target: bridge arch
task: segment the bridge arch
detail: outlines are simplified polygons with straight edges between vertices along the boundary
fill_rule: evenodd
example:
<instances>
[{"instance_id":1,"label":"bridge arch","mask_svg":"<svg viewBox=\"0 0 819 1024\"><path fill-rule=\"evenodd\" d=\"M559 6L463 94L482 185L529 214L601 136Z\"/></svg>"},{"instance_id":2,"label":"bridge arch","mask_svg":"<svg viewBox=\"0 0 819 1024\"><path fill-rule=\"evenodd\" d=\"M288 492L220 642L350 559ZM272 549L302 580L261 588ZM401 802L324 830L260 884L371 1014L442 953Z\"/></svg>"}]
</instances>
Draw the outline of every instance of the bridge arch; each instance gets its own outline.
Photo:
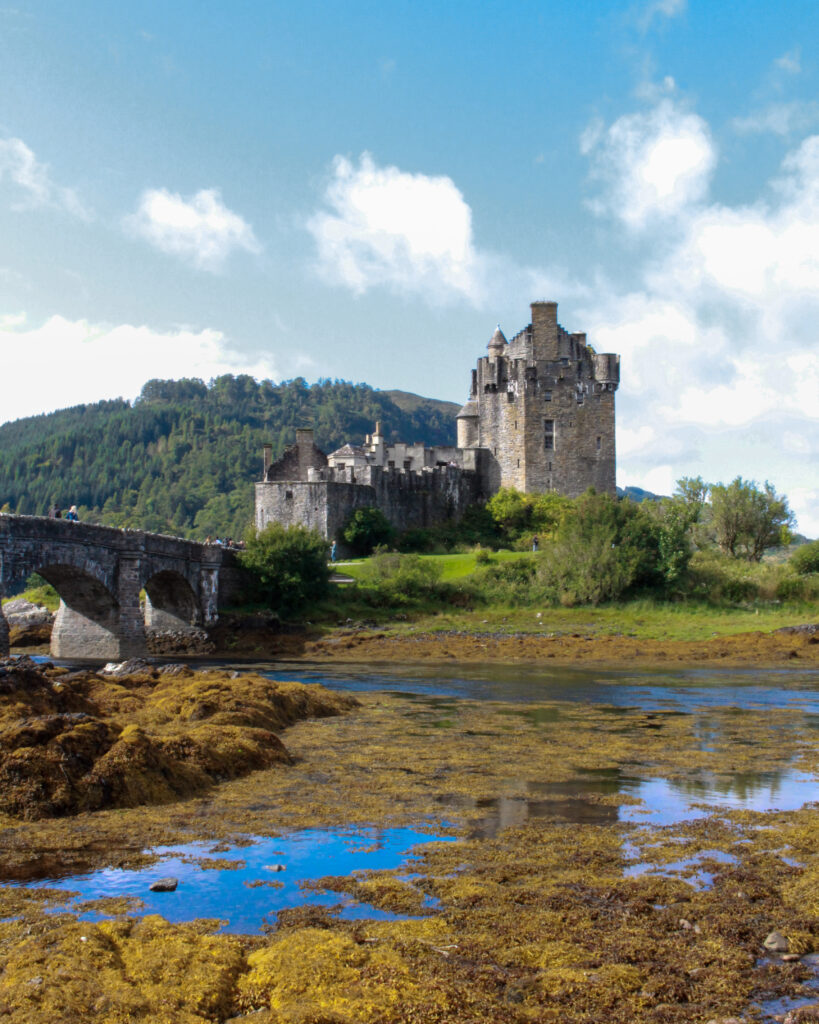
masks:
<instances>
[{"instance_id":1,"label":"bridge arch","mask_svg":"<svg viewBox=\"0 0 819 1024\"><path fill-rule=\"evenodd\" d=\"M146 633L150 634L168 632L194 632L201 627L203 618L197 594L185 575L172 569L160 569L147 579L144 586L146 596L144 617Z\"/></svg>"},{"instance_id":2,"label":"bridge arch","mask_svg":"<svg viewBox=\"0 0 819 1024\"><path fill-rule=\"evenodd\" d=\"M110 591L103 571L92 563L80 565L65 562L41 565L34 570L56 590L60 598L60 605L52 628L51 641L51 652L54 657L72 659L119 657L120 618L120 606L115 594Z\"/></svg>"}]
</instances>

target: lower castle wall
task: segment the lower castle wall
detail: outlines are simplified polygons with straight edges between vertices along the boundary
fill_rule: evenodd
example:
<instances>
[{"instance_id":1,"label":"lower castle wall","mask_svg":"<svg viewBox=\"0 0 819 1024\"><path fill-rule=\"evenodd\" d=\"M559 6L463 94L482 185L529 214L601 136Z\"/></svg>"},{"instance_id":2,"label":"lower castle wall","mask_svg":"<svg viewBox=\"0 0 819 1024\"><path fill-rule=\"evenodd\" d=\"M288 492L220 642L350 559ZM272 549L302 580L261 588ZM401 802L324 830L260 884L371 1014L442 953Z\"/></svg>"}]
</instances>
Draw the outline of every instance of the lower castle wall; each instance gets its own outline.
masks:
<instances>
[{"instance_id":1,"label":"lower castle wall","mask_svg":"<svg viewBox=\"0 0 819 1024\"><path fill-rule=\"evenodd\" d=\"M448 466L419 473L371 467L365 474L367 480L352 482L348 471L324 470L319 474L323 480L261 482L256 484L256 528L261 529L274 520L288 526L299 524L318 531L329 540L335 539L355 509L368 506L379 508L397 531L430 527L461 517L466 508L483 497L478 473Z\"/></svg>"}]
</instances>

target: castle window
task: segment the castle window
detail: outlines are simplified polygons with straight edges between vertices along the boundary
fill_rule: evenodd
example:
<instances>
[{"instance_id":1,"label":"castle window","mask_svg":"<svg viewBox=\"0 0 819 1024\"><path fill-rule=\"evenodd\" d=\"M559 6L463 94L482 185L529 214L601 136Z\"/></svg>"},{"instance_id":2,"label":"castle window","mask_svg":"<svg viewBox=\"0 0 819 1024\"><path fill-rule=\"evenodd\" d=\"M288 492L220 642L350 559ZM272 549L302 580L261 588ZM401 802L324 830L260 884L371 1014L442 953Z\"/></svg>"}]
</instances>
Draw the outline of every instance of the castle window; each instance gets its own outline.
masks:
<instances>
[{"instance_id":1,"label":"castle window","mask_svg":"<svg viewBox=\"0 0 819 1024\"><path fill-rule=\"evenodd\" d=\"M291 491L286 491L285 494L285 499L288 500L292 500L293 498L293 492Z\"/></svg>"},{"instance_id":2,"label":"castle window","mask_svg":"<svg viewBox=\"0 0 819 1024\"><path fill-rule=\"evenodd\" d=\"M544 446L546 450L555 450L555 439L554 420L546 419L544 422Z\"/></svg>"},{"instance_id":3,"label":"castle window","mask_svg":"<svg viewBox=\"0 0 819 1024\"><path fill-rule=\"evenodd\" d=\"M567 357L562 357L560 361L561 361L561 363L564 367L568 367L569 363L569 358Z\"/></svg>"},{"instance_id":4,"label":"castle window","mask_svg":"<svg viewBox=\"0 0 819 1024\"><path fill-rule=\"evenodd\" d=\"M411 468L412 463L411 459L405 459L403 462L403 467L405 471L409 471Z\"/></svg>"},{"instance_id":5,"label":"castle window","mask_svg":"<svg viewBox=\"0 0 819 1024\"><path fill-rule=\"evenodd\" d=\"M514 429L517 430L518 428L518 421L514 421Z\"/></svg>"},{"instance_id":6,"label":"castle window","mask_svg":"<svg viewBox=\"0 0 819 1024\"><path fill-rule=\"evenodd\" d=\"M507 391L507 395L508 399L509 402L513 402L515 399L515 392L510 387Z\"/></svg>"},{"instance_id":7,"label":"castle window","mask_svg":"<svg viewBox=\"0 0 819 1024\"><path fill-rule=\"evenodd\" d=\"M548 390L544 392L544 400L549 402L552 401L552 390Z\"/></svg>"},{"instance_id":8,"label":"castle window","mask_svg":"<svg viewBox=\"0 0 819 1024\"><path fill-rule=\"evenodd\" d=\"M395 468L395 464L394 460L388 460L388 467L389 469L393 469Z\"/></svg>"},{"instance_id":9,"label":"castle window","mask_svg":"<svg viewBox=\"0 0 819 1024\"><path fill-rule=\"evenodd\" d=\"M601 449L601 436L597 436L596 441L596 448L599 452Z\"/></svg>"}]
</instances>

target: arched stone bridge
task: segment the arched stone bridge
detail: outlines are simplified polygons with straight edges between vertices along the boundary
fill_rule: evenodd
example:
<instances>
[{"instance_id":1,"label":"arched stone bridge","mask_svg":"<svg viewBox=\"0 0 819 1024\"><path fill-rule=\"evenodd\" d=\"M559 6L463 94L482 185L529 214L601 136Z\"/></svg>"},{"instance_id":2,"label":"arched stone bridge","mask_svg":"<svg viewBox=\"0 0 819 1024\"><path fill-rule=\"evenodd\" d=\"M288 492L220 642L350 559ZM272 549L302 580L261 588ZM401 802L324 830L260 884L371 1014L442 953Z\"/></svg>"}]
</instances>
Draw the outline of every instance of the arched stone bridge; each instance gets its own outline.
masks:
<instances>
[{"instance_id":1,"label":"arched stone bridge","mask_svg":"<svg viewBox=\"0 0 819 1024\"><path fill-rule=\"evenodd\" d=\"M43 518L0 514L0 597L16 590L35 571L56 589L61 599L51 637L51 656L69 659L122 659L146 654L146 632L195 631L216 623L219 609L235 597L239 584L239 571L234 554L224 548L161 535ZM8 654L8 626L0 609L0 657ZM140 591L146 592L144 614L140 602Z\"/></svg>"}]
</instances>

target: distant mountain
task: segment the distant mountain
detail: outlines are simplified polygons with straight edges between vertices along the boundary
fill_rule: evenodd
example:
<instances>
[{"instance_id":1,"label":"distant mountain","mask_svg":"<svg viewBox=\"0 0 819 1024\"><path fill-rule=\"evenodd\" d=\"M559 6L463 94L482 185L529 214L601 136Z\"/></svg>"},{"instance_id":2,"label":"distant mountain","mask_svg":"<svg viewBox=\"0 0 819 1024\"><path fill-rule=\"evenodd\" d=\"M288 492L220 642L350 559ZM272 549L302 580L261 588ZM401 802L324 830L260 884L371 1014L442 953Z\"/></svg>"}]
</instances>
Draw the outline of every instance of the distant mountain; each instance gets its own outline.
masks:
<instances>
[{"instance_id":1,"label":"distant mountain","mask_svg":"<svg viewBox=\"0 0 819 1024\"><path fill-rule=\"evenodd\" d=\"M261 476L262 443L272 443L275 458L294 440L296 427L313 426L317 444L328 453L347 441L361 442L380 419L387 441L407 440L433 444L455 444L457 405L398 391L377 391L367 385L325 380L309 385L301 378L279 384L228 374L207 384L198 379L148 381L135 403L119 400L84 405L0 425L0 510L43 515L54 500L63 507L77 503L83 520L194 537L241 535L253 517L253 482Z\"/></svg>"},{"instance_id":2,"label":"distant mountain","mask_svg":"<svg viewBox=\"0 0 819 1024\"><path fill-rule=\"evenodd\" d=\"M630 485L624 488L617 487L617 495L620 497L628 497L632 502L639 503L646 500L660 501L665 496L656 494L633 485Z\"/></svg>"}]
</instances>

